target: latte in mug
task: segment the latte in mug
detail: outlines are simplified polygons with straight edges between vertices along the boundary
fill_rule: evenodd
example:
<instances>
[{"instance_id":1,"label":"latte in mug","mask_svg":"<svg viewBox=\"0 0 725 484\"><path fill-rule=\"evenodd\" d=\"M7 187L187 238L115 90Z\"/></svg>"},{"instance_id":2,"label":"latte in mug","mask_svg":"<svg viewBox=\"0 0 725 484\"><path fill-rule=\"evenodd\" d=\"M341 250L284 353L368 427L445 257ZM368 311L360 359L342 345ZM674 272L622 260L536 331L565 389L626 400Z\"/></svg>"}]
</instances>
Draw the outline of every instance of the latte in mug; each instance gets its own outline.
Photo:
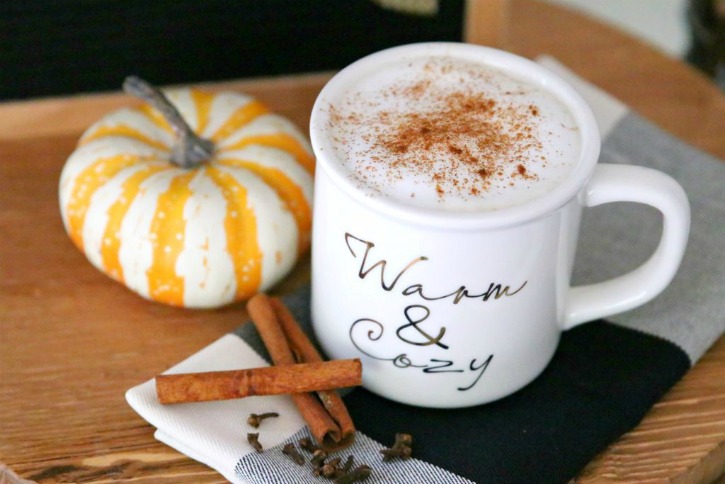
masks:
<instances>
[{"instance_id":1,"label":"latte in mug","mask_svg":"<svg viewBox=\"0 0 725 484\"><path fill-rule=\"evenodd\" d=\"M329 359L361 358L364 388L401 403L438 408L464 407L493 401L517 391L538 376L552 359L563 330L647 303L668 285L680 264L688 234L689 208L684 191L673 179L658 171L636 166L597 164L600 146L598 127L590 109L573 88L543 67L510 53L470 44L426 43L391 48L361 59L341 71L320 91L310 121L311 142L317 159L313 216L311 316L316 338ZM664 219L661 241L649 261L621 277L585 286L569 286L583 208L618 201L649 204L661 212Z\"/></svg>"},{"instance_id":2,"label":"latte in mug","mask_svg":"<svg viewBox=\"0 0 725 484\"><path fill-rule=\"evenodd\" d=\"M438 210L467 211L493 210L525 203L557 185L570 173L580 154L580 133L569 110L545 89L495 68L450 56L420 56L404 62L383 65L350 85L341 100L329 105L329 121L326 127L336 156L357 186L371 197L386 197L403 204Z\"/></svg>"}]
</instances>

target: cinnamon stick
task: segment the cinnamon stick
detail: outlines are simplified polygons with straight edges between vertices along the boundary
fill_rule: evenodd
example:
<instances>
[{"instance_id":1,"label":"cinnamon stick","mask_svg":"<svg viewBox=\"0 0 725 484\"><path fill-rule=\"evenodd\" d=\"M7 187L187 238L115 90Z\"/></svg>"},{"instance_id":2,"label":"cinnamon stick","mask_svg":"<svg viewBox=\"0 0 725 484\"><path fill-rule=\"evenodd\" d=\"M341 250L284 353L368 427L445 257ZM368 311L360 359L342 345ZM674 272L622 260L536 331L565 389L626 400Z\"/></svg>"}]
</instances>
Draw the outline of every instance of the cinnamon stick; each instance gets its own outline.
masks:
<instances>
[{"instance_id":1,"label":"cinnamon stick","mask_svg":"<svg viewBox=\"0 0 725 484\"><path fill-rule=\"evenodd\" d=\"M163 404L195 402L231 399L257 395L276 395L318 391L357 385L361 384L361 365L359 360L345 360L323 361L281 366L225 371L179 374L160 375L156 377L156 388L159 401Z\"/></svg>"},{"instance_id":2,"label":"cinnamon stick","mask_svg":"<svg viewBox=\"0 0 725 484\"><path fill-rule=\"evenodd\" d=\"M264 294L258 294L249 300L247 309L275 365L289 365L297 363L313 363L321 361L322 359L284 306ZM352 444L355 430L351 420L342 400L331 395L334 391L329 392L307 393L292 394L293 400L313 435L322 449L329 452L342 449Z\"/></svg>"},{"instance_id":3,"label":"cinnamon stick","mask_svg":"<svg viewBox=\"0 0 725 484\"><path fill-rule=\"evenodd\" d=\"M322 362L323 358L300 327L287 307L277 298L272 297L270 301L291 348L298 361L307 363ZM346 447L345 441L349 439L351 445L355 432L355 428L351 417L342 399L337 391L333 390L321 389L317 394L323 406L340 428L341 434L341 446Z\"/></svg>"}]
</instances>

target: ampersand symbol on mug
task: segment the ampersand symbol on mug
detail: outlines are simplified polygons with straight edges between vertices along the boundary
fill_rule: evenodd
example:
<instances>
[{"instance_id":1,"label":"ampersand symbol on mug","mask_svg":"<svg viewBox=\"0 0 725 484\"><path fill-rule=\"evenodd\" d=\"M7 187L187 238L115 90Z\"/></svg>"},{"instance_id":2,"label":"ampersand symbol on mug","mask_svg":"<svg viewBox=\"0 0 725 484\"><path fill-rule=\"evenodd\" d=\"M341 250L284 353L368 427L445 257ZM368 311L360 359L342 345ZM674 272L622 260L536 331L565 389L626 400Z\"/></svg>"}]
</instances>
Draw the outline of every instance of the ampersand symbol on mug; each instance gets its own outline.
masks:
<instances>
[{"instance_id":1,"label":"ampersand symbol on mug","mask_svg":"<svg viewBox=\"0 0 725 484\"><path fill-rule=\"evenodd\" d=\"M440 342L446 331L445 327L440 328L437 336L433 337L418 326L422 323L430 316L430 311L426 306L420 305L409 305L404 310L405 317L409 322L401 326L396 330L397 336L403 341L410 344L418 346L429 346L434 344L444 349L448 349L450 347ZM415 329L420 336L423 336L424 341L415 341L404 337L400 334L407 328ZM418 310L422 310L422 314L419 314L419 317L415 317L414 311L420 313Z\"/></svg>"}]
</instances>

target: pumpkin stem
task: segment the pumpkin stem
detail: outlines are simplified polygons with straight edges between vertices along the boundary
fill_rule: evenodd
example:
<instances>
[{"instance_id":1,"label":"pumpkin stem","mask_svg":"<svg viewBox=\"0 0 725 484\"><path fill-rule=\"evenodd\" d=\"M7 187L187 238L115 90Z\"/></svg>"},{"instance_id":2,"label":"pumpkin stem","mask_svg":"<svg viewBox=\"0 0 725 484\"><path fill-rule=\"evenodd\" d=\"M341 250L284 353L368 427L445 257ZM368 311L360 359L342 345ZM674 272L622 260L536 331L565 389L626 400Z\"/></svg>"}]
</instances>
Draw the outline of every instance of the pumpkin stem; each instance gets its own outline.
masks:
<instances>
[{"instance_id":1,"label":"pumpkin stem","mask_svg":"<svg viewBox=\"0 0 725 484\"><path fill-rule=\"evenodd\" d=\"M161 113L171 126L178 139L178 143L172 148L171 162L183 168L193 168L207 160L212 156L214 149L213 143L209 140L197 136L183 118L177 109L160 90L141 79L135 76L129 76L124 80L123 87L124 91L141 99L148 103Z\"/></svg>"}]
</instances>

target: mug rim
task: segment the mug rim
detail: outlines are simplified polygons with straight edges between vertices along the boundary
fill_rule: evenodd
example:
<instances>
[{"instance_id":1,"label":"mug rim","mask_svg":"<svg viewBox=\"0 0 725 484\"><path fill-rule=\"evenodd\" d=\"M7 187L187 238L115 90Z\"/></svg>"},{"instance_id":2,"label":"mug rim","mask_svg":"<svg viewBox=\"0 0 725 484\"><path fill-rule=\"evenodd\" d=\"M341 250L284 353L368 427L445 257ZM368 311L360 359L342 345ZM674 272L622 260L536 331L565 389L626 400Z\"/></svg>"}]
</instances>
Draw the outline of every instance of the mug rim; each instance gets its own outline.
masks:
<instances>
[{"instance_id":1,"label":"mug rim","mask_svg":"<svg viewBox=\"0 0 725 484\"><path fill-rule=\"evenodd\" d=\"M461 230L501 227L515 225L544 216L561 208L578 195L591 177L599 155L601 141L597 123L590 107L570 84L543 66L523 57L491 47L454 42L424 42L404 45L385 49L357 60L340 71L328 81L318 95L313 107L310 120L310 140L316 159L316 169L323 169L339 189L359 202L384 216L421 226ZM338 98L351 83L359 79L361 74L391 61L430 55L435 56L444 55L481 63L498 69L545 89L568 108L579 129L581 145L576 165L563 181L547 192L522 203L503 208L472 211L457 211L411 206L392 198L371 196L357 187L349 173L338 160L329 137L325 133L324 127L329 119L328 100Z\"/></svg>"}]
</instances>

